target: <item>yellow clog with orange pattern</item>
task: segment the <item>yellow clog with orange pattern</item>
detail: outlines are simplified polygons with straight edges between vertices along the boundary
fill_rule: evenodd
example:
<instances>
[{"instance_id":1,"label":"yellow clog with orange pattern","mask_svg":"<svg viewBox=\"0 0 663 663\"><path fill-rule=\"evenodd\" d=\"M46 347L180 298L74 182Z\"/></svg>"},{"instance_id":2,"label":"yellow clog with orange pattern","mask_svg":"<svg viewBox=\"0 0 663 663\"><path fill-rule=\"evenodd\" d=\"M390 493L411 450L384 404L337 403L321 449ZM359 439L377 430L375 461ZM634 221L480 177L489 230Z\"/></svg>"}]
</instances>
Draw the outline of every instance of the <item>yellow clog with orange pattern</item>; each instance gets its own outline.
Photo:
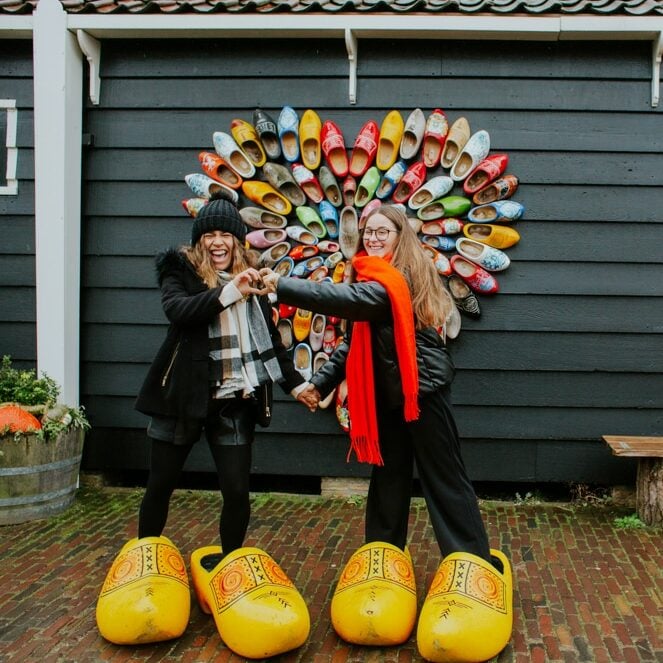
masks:
<instances>
[{"instance_id":1,"label":"yellow clog with orange pattern","mask_svg":"<svg viewBox=\"0 0 663 663\"><path fill-rule=\"evenodd\" d=\"M126 543L115 558L103 584L96 607L96 621L100 634L107 640L115 644L130 645L159 642L176 638L182 635L188 623L190 612L190 590L184 561L179 551L167 537L153 537L133 538Z\"/></svg>"},{"instance_id":2,"label":"yellow clog with orange pattern","mask_svg":"<svg viewBox=\"0 0 663 663\"><path fill-rule=\"evenodd\" d=\"M221 554L221 548L217 546L208 546L193 551L191 558L191 568L193 584L200 607L204 612L212 615L221 638L229 649L239 655L249 659L261 659L278 655L300 647L308 637L310 629L310 616L304 600L292 582L271 556L261 549L244 546L229 553L209 572L203 565L201 560L208 555Z\"/></svg>"},{"instance_id":3,"label":"yellow clog with orange pattern","mask_svg":"<svg viewBox=\"0 0 663 663\"><path fill-rule=\"evenodd\" d=\"M360 645L393 646L405 642L410 636L415 625L417 604L415 577L410 553L386 542L371 542L358 549L351 557L345 566L335 590L331 605L331 620L336 633L347 642Z\"/></svg>"},{"instance_id":4,"label":"yellow clog with orange pattern","mask_svg":"<svg viewBox=\"0 0 663 663\"><path fill-rule=\"evenodd\" d=\"M421 611L417 629L417 644L419 652L423 658L434 663L477 663L490 660L505 648L511 638L513 619L513 585L511 567L505 555L498 550L491 550L492 557L502 570L478 556L462 552L452 553L443 560L434 577Z\"/></svg>"}]
</instances>

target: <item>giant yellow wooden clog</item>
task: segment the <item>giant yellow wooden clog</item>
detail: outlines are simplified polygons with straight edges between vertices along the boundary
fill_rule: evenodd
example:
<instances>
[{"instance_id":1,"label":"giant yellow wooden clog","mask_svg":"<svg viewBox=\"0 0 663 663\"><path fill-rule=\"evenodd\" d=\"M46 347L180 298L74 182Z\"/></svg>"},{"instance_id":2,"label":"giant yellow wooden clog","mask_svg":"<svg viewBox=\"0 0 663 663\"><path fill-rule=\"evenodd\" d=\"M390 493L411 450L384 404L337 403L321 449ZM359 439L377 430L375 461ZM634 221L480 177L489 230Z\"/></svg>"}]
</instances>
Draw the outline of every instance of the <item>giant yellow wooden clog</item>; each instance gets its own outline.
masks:
<instances>
[{"instance_id":1,"label":"giant yellow wooden clog","mask_svg":"<svg viewBox=\"0 0 663 663\"><path fill-rule=\"evenodd\" d=\"M365 645L391 646L404 643L409 637L415 625L417 604L415 578L410 554L387 542L372 542L361 547L350 558L343 570L331 602L331 618L333 626L339 636L349 643Z\"/></svg>"},{"instance_id":2,"label":"giant yellow wooden clog","mask_svg":"<svg viewBox=\"0 0 663 663\"><path fill-rule=\"evenodd\" d=\"M310 628L310 619L307 606L294 585L270 555L258 548L242 547L226 555L219 564L209 571L202 566L201 561L206 555L219 554L222 550L217 546L208 546L193 551L191 558L191 568L193 584L201 609L208 614L212 614L220 636L229 649L241 656L251 659L271 657L299 647L306 641Z\"/></svg>"},{"instance_id":3,"label":"giant yellow wooden clog","mask_svg":"<svg viewBox=\"0 0 663 663\"><path fill-rule=\"evenodd\" d=\"M422 657L434 663L478 663L494 658L507 644L511 636L513 619L512 580L511 567L505 555L498 550L491 550L491 554L503 567L502 573L484 559L469 553L452 553L443 560L434 577L420 614L417 630L417 646Z\"/></svg>"},{"instance_id":4,"label":"giant yellow wooden clog","mask_svg":"<svg viewBox=\"0 0 663 663\"><path fill-rule=\"evenodd\" d=\"M104 638L116 644L138 644L158 642L178 637L183 633L188 623L190 612L190 590L184 561L179 551L167 537L133 538L125 544L114 560L104 582L96 607L96 618L98 629Z\"/></svg>"}]
</instances>

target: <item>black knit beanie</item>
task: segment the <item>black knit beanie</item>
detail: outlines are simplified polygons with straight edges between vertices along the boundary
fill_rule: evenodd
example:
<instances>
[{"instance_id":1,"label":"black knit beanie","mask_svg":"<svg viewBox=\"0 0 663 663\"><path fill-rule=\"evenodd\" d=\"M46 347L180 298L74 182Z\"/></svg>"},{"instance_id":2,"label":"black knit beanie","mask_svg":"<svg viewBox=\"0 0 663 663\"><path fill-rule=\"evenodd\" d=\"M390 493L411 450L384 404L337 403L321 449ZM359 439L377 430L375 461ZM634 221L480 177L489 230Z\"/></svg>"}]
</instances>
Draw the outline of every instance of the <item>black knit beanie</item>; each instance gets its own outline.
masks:
<instances>
[{"instance_id":1,"label":"black knit beanie","mask_svg":"<svg viewBox=\"0 0 663 663\"><path fill-rule=\"evenodd\" d=\"M236 206L229 200L212 196L209 202L202 207L195 218L192 226L191 245L195 246L198 241L203 234L216 230L230 233L244 243L247 232L246 226L243 222Z\"/></svg>"}]
</instances>

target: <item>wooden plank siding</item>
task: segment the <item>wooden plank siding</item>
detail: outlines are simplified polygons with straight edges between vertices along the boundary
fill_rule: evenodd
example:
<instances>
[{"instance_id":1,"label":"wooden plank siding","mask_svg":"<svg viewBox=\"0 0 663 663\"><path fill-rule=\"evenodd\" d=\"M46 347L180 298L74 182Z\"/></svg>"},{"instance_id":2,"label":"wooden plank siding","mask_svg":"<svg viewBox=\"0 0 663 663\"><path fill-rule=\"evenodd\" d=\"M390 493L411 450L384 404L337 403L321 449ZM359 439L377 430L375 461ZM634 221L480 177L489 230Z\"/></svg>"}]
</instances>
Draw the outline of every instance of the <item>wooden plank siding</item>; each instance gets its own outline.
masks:
<instances>
[{"instance_id":1,"label":"wooden plank siding","mask_svg":"<svg viewBox=\"0 0 663 663\"><path fill-rule=\"evenodd\" d=\"M654 435L663 432L662 374L663 368L663 218L660 199L663 180L663 115L650 107L650 44L360 40L357 106L348 105L347 55L342 40L104 41L101 65L101 104L85 109L85 130L94 140L84 158L84 188L81 394L93 425L85 457L87 469L146 468L145 418L132 409L134 395L166 330L152 264L157 250L187 241L190 222L178 203L191 195L182 177L198 170L197 152L212 149L212 132L228 130L233 117L249 120L258 105L275 115L288 103L300 112L309 107L340 125L349 148L361 126L370 117L380 122L388 110L396 107L405 118L413 108L443 108L451 121L464 114L474 131L484 127L491 134L491 153L508 152L511 171L522 180L514 199L526 205L525 218L516 224L523 241L508 251L513 266L497 276L502 291L494 297L481 297L482 318L475 322L464 317L461 336L450 346L459 371L452 394L471 478L481 481L576 482L615 483L633 480L635 466L612 459L600 437L604 434ZM258 434L254 464L257 473L365 477L368 468L344 461L347 442L330 411L312 414L278 391L273 426ZM187 468L208 471L212 465L204 445L197 445Z\"/></svg>"},{"instance_id":2,"label":"wooden plank siding","mask_svg":"<svg viewBox=\"0 0 663 663\"><path fill-rule=\"evenodd\" d=\"M0 43L0 99L16 99L17 117L17 138L18 156L17 165L18 195L0 195L0 355L11 355L16 366L22 368L33 368L36 364L36 330L34 202L32 42L20 40L5 40ZM3 150L0 166L1 180L4 185L6 154ZM3 117L1 141L5 143L5 123Z\"/></svg>"}]
</instances>

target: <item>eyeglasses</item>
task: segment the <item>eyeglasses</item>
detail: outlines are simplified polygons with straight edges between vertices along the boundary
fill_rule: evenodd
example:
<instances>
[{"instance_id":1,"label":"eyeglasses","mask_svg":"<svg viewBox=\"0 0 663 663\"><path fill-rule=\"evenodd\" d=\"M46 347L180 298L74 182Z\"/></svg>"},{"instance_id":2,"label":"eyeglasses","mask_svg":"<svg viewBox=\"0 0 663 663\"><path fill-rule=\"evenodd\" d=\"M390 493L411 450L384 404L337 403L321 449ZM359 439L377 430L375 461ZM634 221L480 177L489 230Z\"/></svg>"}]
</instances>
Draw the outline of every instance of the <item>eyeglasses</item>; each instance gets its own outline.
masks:
<instances>
[{"instance_id":1,"label":"eyeglasses","mask_svg":"<svg viewBox=\"0 0 663 663\"><path fill-rule=\"evenodd\" d=\"M390 233L397 233L400 231L386 228L387 227L380 227L376 229L368 228L363 229L363 238L369 238L373 236L373 234L378 241L386 241L388 238Z\"/></svg>"}]
</instances>

